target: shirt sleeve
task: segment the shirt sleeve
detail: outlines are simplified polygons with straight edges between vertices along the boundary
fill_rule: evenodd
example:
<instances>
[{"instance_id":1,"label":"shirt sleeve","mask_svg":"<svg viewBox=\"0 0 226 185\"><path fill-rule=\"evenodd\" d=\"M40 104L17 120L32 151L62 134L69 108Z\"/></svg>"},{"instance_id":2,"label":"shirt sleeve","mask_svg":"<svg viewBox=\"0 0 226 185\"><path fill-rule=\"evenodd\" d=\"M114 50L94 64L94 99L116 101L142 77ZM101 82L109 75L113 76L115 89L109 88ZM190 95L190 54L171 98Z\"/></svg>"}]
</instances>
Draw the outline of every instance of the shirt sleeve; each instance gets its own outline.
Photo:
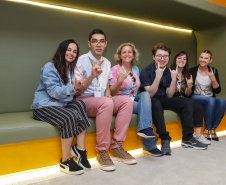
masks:
<instances>
[{"instance_id":1,"label":"shirt sleeve","mask_svg":"<svg viewBox=\"0 0 226 185\"><path fill-rule=\"evenodd\" d=\"M133 70L135 74L139 77L139 68L136 66L134 66L134 70Z\"/></svg>"},{"instance_id":2,"label":"shirt sleeve","mask_svg":"<svg viewBox=\"0 0 226 185\"><path fill-rule=\"evenodd\" d=\"M115 66L111 68L110 80L109 85L112 85L116 84L116 83L118 79L118 70L117 66Z\"/></svg>"},{"instance_id":3,"label":"shirt sleeve","mask_svg":"<svg viewBox=\"0 0 226 185\"><path fill-rule=\"evenodd\" d=\"M219 94L221 91L221 87L218 73L218 71L215 67L215 69L212 70L214 70L214 74L219 85L219 87L215 89L213 87L213 92L217 94Z\"/></svg>"},{"instance_id":4,"label":"shirt sleeve","mask_svg":"<svg viewBox=\"0 0 226 185\"><path fill-rule=\"evenodd\" d=\"M75 77L78 81L79 80L84 76L83 73L83 69L81 63L78 61L74 69L74 73L72 78L72 82L75 82Z\"/></svg>"},{"instance_id":5,"label":"shirt sleeve","mask_svg":"<svg viewBox=\"0 0 226 185\"><path fill-rule=\"evenodd\" d=\"M140 77L141 87L150 86L151 86L153 82L152 83L152 79L151 72L150 73L147 69L143 69L141 72Z\"/></svg>"},{"instance_id":6,"label":"shirt sleeve","mask_svg":"<svg viewBox=\"0 0 226 185\"><path fill-rule=\"evenodd\" d=\"M162 79L163 81L163 85L167 88L169 88L171 84L171 73L168 68L166 69L164 70L166 70L165 75L164 73Z\"/></svg>"},{"instance_id":7,"label":"shirt sleeve","mask_svg":"<svg viewBox=\"0 0 226 185\"><path fill-rule=\"evenodd\" d=\"M42 76L43 84L45 85L47 93L53 98L58 99L65 99L69 98L75 94L76 92L73 85L70 83L66 84L68 85L63 85L62 86L63 82L58 73L55 67L44 66L43 70L42 71Z\"/></svg>"}]
</instances>

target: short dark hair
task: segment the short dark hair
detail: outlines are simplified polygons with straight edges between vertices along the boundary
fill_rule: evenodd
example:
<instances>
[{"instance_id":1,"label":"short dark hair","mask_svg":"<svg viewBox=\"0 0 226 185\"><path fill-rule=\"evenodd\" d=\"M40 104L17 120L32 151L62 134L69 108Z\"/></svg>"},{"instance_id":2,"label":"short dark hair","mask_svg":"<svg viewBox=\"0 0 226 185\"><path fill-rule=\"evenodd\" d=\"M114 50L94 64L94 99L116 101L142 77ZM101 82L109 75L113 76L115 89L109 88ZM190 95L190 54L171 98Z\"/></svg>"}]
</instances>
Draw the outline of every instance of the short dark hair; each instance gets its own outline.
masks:
<instances>
[{"instance_id":1,"label":"short dark hair","mask_svg":"<svg viewBox=\"0 0 226 185\"><path fill-rule=\"evenodd\" d=\"M104 35L106 41L106 36L104 32L102 31L104 30L98 29L93 29L89 35L89 41L91 41L91 39L92 35L96 34L100 34Z\"/></svg>"},{"instance_id":2,"label":"short dark hair","mask_svg":"<svg viewBox=\"0 0 226 185\"><path fill-rule=\"evenodd\" d=\"M212 52L209 50L205 50L201 53L206 53L210 55L210 59L212 59Z\"/></svg>"},{"instance_id":3,"label":"short dark hair","mask_svg":"<svg viewBox=\"0 0 226 185\"><path fill-rule=\"evenodd\" d=\"M171 49L168 47L163 43L160 43L156 45L152 48L152 52L154 56L155 55L157 50L160 49L166 51L168 51L169 55L171 54Z\"/></svg>"}]
</instances>

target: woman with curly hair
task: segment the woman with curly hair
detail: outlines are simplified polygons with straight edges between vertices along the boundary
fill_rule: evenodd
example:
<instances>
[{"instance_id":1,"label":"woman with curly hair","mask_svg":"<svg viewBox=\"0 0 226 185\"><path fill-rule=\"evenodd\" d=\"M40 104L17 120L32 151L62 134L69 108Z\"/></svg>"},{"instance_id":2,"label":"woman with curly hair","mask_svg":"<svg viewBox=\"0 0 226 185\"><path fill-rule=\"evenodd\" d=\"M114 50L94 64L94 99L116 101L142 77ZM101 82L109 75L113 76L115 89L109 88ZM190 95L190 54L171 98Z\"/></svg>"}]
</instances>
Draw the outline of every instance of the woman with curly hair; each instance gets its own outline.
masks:
<instances>
[{"instance_id":1,"label":"woman with curly hair","mask_svg":"<svg viewBox=\"0 0 226 185\"><path fill-rule=\"evenodd\" d=\"M129 96L133 102L133 113L138 114L138 118L137 135L144 137L142 141L144 152L150 154L154 156L161 156L164 154L156 146L156 141L158 140L157 136L153 132L152 121L151 98L149 92L143 92L137 95L137 92L140 86L139 74L139 70L137 66L139 54L135 47L133 43L122 43L118 48L115 55L115 59L118 65L113 66L111 70L112 74L112 78L110 80L110 88L112 96L122 95Z\"/></svg>"},{"instance_id":2,"label":"woman with curly hair","mask_svg":"<svg viewBox=\"0 0 226 185\"><path fill-rule=\"evenodd\" d=\"M84 170L89 170L91 167L87 159L86 150L84 149L85 141L86 128L90 126L87 116L86 110L87 110L85 103L81 100L75 100L74 97L75 93L83 86L83 79L77 81L75 78L75 83L72 82L72 76L79 54L79 48L77 43L74 40L71 39L61 42L52 60L46 63L41 70L40 83L36 91L32 106L34 119L47 122L52 125L59 127L61 136L62 158L60 161L60 171L70 174L82 174ZM70 152L77 159L78 165L70 156ZM75 136L78 143L71 147L74 138Z\"/></svg>"}]
</instances>

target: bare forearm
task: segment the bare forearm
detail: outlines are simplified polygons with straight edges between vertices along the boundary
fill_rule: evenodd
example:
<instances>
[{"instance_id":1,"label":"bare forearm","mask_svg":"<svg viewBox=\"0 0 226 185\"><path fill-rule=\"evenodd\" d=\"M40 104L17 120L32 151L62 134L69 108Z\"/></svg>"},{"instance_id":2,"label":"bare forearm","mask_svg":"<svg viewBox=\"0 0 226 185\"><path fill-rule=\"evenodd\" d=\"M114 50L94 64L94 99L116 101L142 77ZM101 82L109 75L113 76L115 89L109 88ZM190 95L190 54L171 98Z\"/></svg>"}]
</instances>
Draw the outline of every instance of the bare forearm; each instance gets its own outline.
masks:
<instances>
[{"instance_id":1,"label":"bare forearm","mask_svg":"<svg viewBox=\"0 0 226 185\"><path fill-rule=\"evenodd\" d=\"M117 81L116 84L110 86L110 91L112 96L116 95L120 88L122 84L121 82Z\"/></svg>"},{"instance_id":2,"label":"bare forearm","mask_svg":"<svg viewBox=\"0 0 226 185\"><path fill-rule=\"evenodd\" d=\"M187 87L185 91L185 95L188 97L191 95L192 91L192 86L191 88Z\"/></svg>"},{"instance_id":3,"label":"bare forearm","mask_svg":"<svg viewBox=\"0 0 226 185\"><path fill-rule=\"evenodd\" d=\"M75 96L77 97L87 90L87 89L93 80L94 78L91 74L84 82L84 86L82 86L76 94Z\"/></svg>"},{"instance_id":4,"label":"bare forearm","mask_svg":"<svg viewBox=\"0 0 226 185\"><path fill-rule=\"evenodd\" d=\"M219 87L219 85L217 81L215 80L216 81L212 81L212 87L215 89Z\"/></svg>"},{"instance_id":5,"label":"bare forearm","mask_svg":"<svg viewBox=\"0 0 226 185\"><path fill-rule=\"evenodd\" d=\"M156 93L158 91L160 80L159 78L155 78L155 79L152 85L150 86L148 86L144 87L147 92L149 92L150 96L153 97Z\"/></svg>"},{"instance_id":6,"label":"bare forearm","mask_svg":"<svg viewBox=\"0 0 226 185\"><path fill-rule=\"evenodd\" d=\"M170 86L167 90L167 96L168 98L172 98L175 92L176 84L176 80L172 80Z\"/></svg>"}]
</instances>

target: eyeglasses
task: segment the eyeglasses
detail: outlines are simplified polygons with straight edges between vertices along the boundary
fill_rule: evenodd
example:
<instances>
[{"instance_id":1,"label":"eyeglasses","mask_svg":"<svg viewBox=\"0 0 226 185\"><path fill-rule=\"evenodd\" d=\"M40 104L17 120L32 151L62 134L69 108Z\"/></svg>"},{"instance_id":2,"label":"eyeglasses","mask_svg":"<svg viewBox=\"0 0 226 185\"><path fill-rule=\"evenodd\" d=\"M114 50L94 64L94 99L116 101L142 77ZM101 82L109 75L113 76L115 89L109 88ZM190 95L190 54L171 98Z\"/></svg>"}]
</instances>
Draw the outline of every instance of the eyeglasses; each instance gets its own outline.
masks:
<instances>
[{"instance_id":1,"label":"eyeglasses","mask_svg":"<svg viewBox=\"0 0 226 185\"><path fill-rule=\"evenodd\" d=\"M132 80L135 84L136 80L136 79L133 75L131 71L129 74L132 79Z\"/></svg>"},{"instance_id":2,"label":"eyeglasses","mask_svg":"<svg viewBox=\"0 0 226 185\"><path fill-rule=\"evenodd\" d=\"M165 59L169 59L169 55L162 55L164 56L160 55L155 55L157 59L163 59L161 58Z\"/></svg>"},{"instance_id":3,"label":"eyeglasses","mask_svg":"<svg viewBox=\"0 0 226 185\"><path fill-rule=\"evenodd\" d=\"M91 43L95 46L99 44L102 46L104 46L106 42L105 40L98 40L100 41L96 40L92 40Z\"/></svg>"}]
</instances>

